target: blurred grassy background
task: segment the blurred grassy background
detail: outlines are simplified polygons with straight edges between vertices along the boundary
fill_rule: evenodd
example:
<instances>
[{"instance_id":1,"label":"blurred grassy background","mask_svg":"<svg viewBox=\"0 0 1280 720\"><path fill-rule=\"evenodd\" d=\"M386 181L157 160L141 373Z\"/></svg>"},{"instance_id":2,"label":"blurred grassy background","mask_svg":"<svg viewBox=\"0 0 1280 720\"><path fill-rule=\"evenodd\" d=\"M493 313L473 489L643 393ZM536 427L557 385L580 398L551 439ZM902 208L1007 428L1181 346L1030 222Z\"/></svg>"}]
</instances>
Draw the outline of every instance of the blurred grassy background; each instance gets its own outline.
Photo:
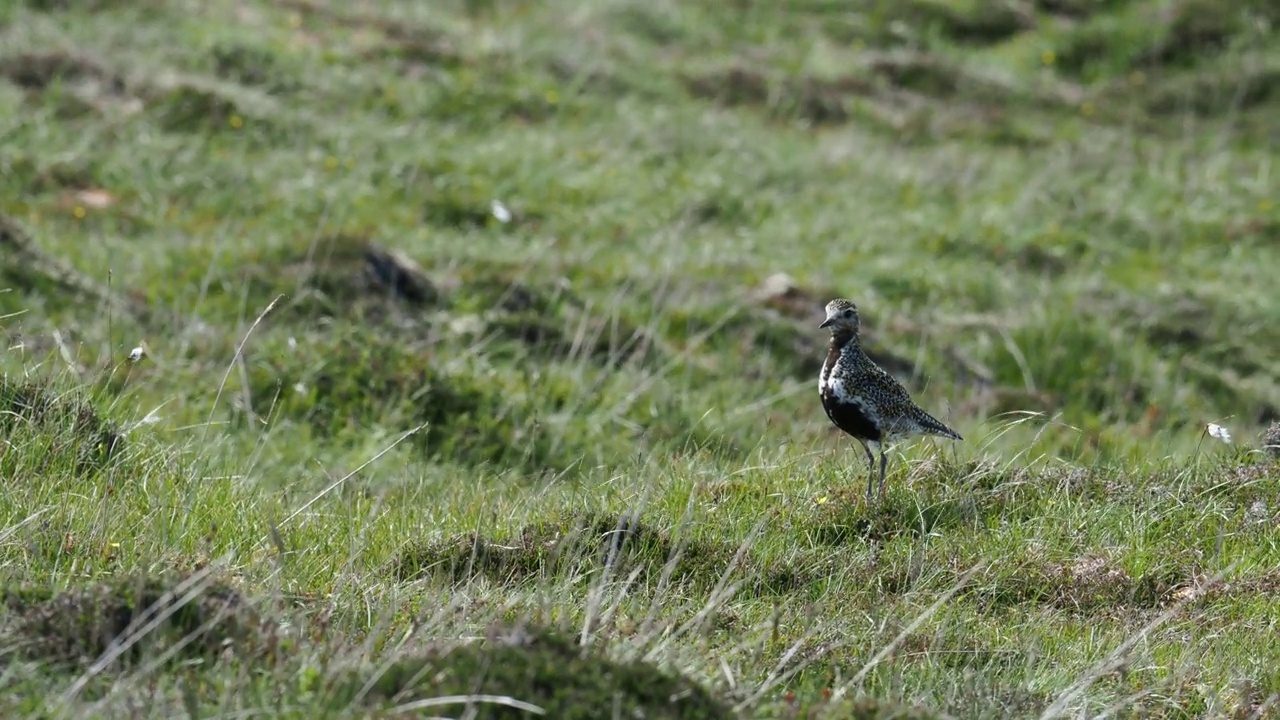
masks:
<instances>
[{"instance_id":1,"label":"blurred grassy background","mask_svg":"<svg viewBox=\"0 0 1280 720\"><path fill-rule=\"evenodd\" d=\"M6 338L0 424L6 648L2 704L12 712L94 713L348 715L462 693L508 694L560 717L595 717L610 703L654 717L991 717L1117 709L1157 716L1262 715L1280 692L1274 626L1280 481L1257 437L1280 416L1280 210L1272 166L1280 139L1280 8L1260 0L1049 0L434 2L28 0L0 6L0 326ZM814 389L825 346L820 307L837 294L860 303L869 352L967 441L910 443L892 456L889 498L861 505L862 451L827 423ZM147 652L92 665L134 619ZM1229 447L1205 435L1211 421L1233 432ZM150 604L173 613L146 628Z\"/></svg>"}]
</instances>

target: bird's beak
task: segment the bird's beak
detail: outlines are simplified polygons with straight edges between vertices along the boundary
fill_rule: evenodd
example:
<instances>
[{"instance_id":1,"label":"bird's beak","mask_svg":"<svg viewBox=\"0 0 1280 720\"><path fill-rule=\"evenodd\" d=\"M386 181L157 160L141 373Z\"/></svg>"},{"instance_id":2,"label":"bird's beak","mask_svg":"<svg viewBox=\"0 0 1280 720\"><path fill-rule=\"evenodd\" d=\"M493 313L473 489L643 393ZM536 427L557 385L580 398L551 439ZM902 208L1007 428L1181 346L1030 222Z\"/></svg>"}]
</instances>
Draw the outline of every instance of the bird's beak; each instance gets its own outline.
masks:
<instances>
[{"instance_id":1,"label":"bird's beak","mask_svg":"<svg viewBox=\"0 0 1280 720\"><path fill-rule=\"evenodd\" d=\"M834 322L835 318L833 317L827 317L818 327L821 329L827 328Z\"/></svg>"}]
</instances>

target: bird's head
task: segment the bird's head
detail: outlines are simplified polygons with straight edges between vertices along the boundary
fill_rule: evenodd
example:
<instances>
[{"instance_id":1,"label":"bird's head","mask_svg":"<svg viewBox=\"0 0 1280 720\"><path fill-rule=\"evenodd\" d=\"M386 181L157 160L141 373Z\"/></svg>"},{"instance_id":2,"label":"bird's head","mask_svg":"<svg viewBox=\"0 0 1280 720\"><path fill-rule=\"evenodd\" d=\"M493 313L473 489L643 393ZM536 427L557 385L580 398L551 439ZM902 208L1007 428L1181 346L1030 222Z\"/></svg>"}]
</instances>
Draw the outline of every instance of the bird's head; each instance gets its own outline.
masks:
<instances>
[{"instance_id":1,"label":"bird's head","mask_svg":"<svg viewBox=\"0 0 1280 720\"><path fill-rule=\"evenodd\" d=\"M842 298L838 298L829 302L825 308L826 317L819 327L830 329L833 335L842 334L857 334L859 329L859 317L856 305L852 301Z\"/></svg>"}]
</instances>

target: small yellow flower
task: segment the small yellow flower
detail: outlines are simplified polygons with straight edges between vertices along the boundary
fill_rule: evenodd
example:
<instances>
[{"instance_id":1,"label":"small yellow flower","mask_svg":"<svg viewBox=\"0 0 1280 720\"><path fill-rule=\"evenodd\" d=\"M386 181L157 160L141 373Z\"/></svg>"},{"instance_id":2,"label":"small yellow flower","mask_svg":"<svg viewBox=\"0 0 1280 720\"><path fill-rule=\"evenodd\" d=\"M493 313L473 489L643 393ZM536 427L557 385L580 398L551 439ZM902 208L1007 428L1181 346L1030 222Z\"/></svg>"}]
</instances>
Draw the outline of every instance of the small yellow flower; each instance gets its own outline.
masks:
<instances>
[{"instance_id":1,"label":"small yellow flower","mask_svg":"<svg viewBox=\"0 0 1280 720\"><path fill-rule=\"evenodd\" d=\"M821 496L816 501L818 505L826 504L829 500L830 499L826 496Z\"/></svg>"},{"instance_id":2,"label":"small yellow flower","mask_svg":"<svg viewBox=\"0 0 1280 720\"><path fill-rule=\"evenodd\" d=\"M77 219L82 219L86 216L86 212L85 208L79 205L75 205L72 211L73 216Z\"/></svg>"},{"instance_id":3,"label":"small yellow flower","mask_svg":"<svg viewBox=\"0 0 1280 720\"><path fill-rule=\"evenodd\" d=\"M329 171L335 170L338 166L338 161L336 157L329 155L324 160L324 168Z\"/></svg>"},{"instance_id":4,"label":"small yellow flower","mask_svg":"<svg viewBox=\"0 0 1280 720\"><path fill-rule=\"evenodd\" d=\"M1041 61L1046 66L1052 66L1056 60L1056 54L1051 50L1044 50L1041 55Z\"/></svg>"},{"instance_id":5,"label":"small yellow flower","mask_svg":"<svg viewBox=\"0 0 1280 720\"><path fill-rule=\"evenodd\" d=\"M1265 199L1260 200L1258 204L1258 210L1264 213L1269 212L1274 206L1273 201L1269 199Z\"/></svg>"},{"instance_id":6,"label":"small yellow flower","mask_svg":"<svg viewBox=\"0 0 1280 720\"><path fill-rule=\"evenodd\" d=\"M549 89L544 93L544 97L547 103L553 105L558 102L558 93L553 89Z\"/></svg>"},{"instance_id":7,"label":"small yellow flower","mask_svg":"<svg viewBox=\"0 0 1280 720\"><path fill-rule=\"evenodd\" d=\"M236 129L241 129L244 124L244 120L238 115L232 115L229 119L229 124L231 128Z\"/></svg>"}]
</instances>

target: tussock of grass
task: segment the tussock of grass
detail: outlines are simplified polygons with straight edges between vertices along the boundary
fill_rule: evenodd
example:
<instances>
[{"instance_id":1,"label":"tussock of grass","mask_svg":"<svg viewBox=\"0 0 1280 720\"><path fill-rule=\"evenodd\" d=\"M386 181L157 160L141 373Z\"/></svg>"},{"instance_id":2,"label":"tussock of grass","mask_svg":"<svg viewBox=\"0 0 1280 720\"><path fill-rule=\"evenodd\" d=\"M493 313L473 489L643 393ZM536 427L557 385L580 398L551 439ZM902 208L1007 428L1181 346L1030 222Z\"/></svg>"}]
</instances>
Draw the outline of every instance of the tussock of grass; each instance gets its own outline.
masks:
<instances>
[{"instance_id":1,"label":"tussock of grass","mask_svg":"<svg viewBox=\"0 0 1280 720\"><path fill-rule=\"evenodd\" d=\"M630 717L706 720L734 717L727 705L696 684L643 662L620 662L601 654L597 648L581 647L559 633L531 625L489 627L484 641L444 648L395 660L370 680L363 677L325 689L332 703L344 704L361 695L364 703L400 707L440 698L459 698L449 704L478 718L527 718L530 712L485 697L509 698L539 708L546 717L595 719L603 709ZM468 697L478 698L471 704L464 700Z\"/></svg>"},{"instance_id":2,"label":"tussock of grass","mask_svg":"<svg viewBox=\"0 0 1280 720\"><path fill-rule=\"evenodd\" d=\"M118 666L147 661L173 649L174 661L198 657L214 660L226 651L238 655L266 650L267 642L259 617L246 600L230 587L210 584L202 576L157 578L121 576L104 582L80 584L57 592L41 586L20 586L5 589L2 600L9 616L4 622L22 654L57 668L79 669L119 650Z\"/></svg>"},{"instance_id":3,"label":"tussock of grass","mask_svg":"<svg viewBox=\"0 0 1280 720\"><path fill-rule=\"evenodd\" d=\"M979 606L991 612L1029 604L1044 604L1065 610L1083 613L1132 607L1139 608L1155 608L1169 601L1173 590L1191 577L1186 568L1155 569L1136 578L1104 557L1097 555L1086 555L1064 563L1050 562L1032 557L1023 559L1018 566L1000 574L987 582L978 581L972 596Z\"/></svg>"},{"instance_id":4,"label":"tussock of grass","mask_svg":"<svg viewBox=\"0 0 1280 720\"><path fill-rule=\"evenodd\" d=\"M124 80L103 66L100 62L89 57L53 51L41 53L21 53L0 59L0 74L19 86L31 90L42 90L56 82L70 82L89 80L104 83L118 93L124 90Z\"/></svg>"},{"instance_id":5,"label":"tussock of grass","mask_svg":"<svg viewBox=\"0 0 1280 720\"><path fill-rule=\"evenodd\" d=\"M259 400L259 412L271 411L276 417L304 421L318 437L340 437L355 427L378 424L405 429L426 423L426 428L413 442L429 456L472 463L543 470L564 469L573 465L578 454L570 446L557 451L548 435L539 432L536 413L544 404L532 405L529 400L512 397L483 370L449 370L430 346L374 331L305 337L285 348L270 363L254 364L250 374L250 394Z\"/></svg>"},{"instance_id":6,"label":"tussock of grass","mask_svg":"<svg viewBox=\"0 0 1280 720\"><path fill-rule=\"evenodd\" d=\"M46 383L35 381L19 381L0 376L0 436L12 447L25 448L27 455L37 463L15 465L27 472L37 473L71 469L78 474L85 474L102 468L124 448L124 436L119 428L101 416L91 403L75 396L60 395Z\"/></svg>"},{"instance_id":7,"label":"tussock of grass","mask_svg":"<svg viewBox=\"0 0 1280 720\"><path fill-rule=\"evenodd\" d=\"M513 540L490 540L475 534L440 541L413 544L398 552L394 564L396 575L405 580L425 575L439 577L458 584L480 575L498 583L517 584L531 580L570 576L585 570L606 572L618 579L633 579L642 584L656 584L662 578L673 587L695 592L708 592L728 576L743 580L745 594L784 594L795 590L813 578L811 571L788 564L765 566L749 549L723 542L682 538L670 531L658 530L634 516L614 517L594 514L540 521L524 527Z\"/></svg>"}]
</instances>

